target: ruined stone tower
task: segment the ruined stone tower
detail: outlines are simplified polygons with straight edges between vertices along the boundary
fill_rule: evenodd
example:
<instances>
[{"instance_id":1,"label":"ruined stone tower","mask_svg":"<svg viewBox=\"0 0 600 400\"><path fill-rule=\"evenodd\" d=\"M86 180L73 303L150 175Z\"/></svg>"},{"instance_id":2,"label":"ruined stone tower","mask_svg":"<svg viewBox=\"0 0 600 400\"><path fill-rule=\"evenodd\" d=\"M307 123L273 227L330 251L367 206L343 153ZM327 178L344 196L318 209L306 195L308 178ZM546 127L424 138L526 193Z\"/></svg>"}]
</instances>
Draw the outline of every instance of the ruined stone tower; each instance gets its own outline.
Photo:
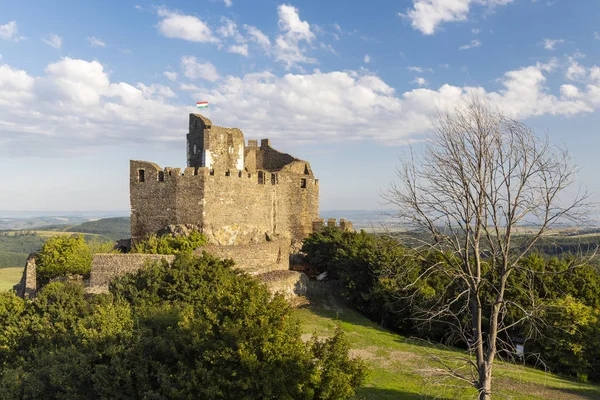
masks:
<instances>
[{"instance_id":1,"label":"ruined stone tower","mask_svg":"<svg viewBox=\"0 0 600 400\"><path fill-rule=\"evenodd\" d=\"M199 227L212 243L222 245L239 245L260 242L272 237L283 237L293 240L302 240L312 231L313 221L319 216L318 201L319 187L309 163L273 149L268 139L262 139L259 147L257 140L249 140L246 145L242 130L213 126L210 120L200 114L190 114L187 138L187 168L162 168L152 162L131 160L130 166L131 231L133 243L171 224L193 224Z\"/></svg>"}]
</instances>

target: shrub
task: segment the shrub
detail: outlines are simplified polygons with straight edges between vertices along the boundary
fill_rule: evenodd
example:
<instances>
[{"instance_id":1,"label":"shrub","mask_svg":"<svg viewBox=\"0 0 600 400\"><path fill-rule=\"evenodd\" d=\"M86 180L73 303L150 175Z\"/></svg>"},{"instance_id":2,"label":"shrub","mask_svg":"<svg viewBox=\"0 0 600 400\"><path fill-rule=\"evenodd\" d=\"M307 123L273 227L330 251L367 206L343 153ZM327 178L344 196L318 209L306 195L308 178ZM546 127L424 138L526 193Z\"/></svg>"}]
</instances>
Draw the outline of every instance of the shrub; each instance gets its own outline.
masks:
<instances>
[{"instance_id":1,"label":"shrub","mask_svg":"<svg viewBox=\"0 0 600 400\"><path fill-rule=\"evenodd\" d=\"M78 274L88 278L91 269L93 253L111 252L113 247L113 243L96 241L86 242L82 235L75 235L73 236L57 236L49 238L44 244L36 257L37 278L39 283L43 284L47 283L50 279L71 274Z\"/></svg>"},{"instance_id":2,"label":"shrub","mask_svg":"<svg viewBox=\"0 0 600 400\"><path fill-rule=\"evenodd\" d=\"M131 252L137 253L154 254L177 254L183 252L190 252L206 244L206 237L201 233L196 231L192 231L186 236L183 235L174 237L170 235L160 235L153 234L147 239L136 244Z\"/></svg>"}]
</instances>

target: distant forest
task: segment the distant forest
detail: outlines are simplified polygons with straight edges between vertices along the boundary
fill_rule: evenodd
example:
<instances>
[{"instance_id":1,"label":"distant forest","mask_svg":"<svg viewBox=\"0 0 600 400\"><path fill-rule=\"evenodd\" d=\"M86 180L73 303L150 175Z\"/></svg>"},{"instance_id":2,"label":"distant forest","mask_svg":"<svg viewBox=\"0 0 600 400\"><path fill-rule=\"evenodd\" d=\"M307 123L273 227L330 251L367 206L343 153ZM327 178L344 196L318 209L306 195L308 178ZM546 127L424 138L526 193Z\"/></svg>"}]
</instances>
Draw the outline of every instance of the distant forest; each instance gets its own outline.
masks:
<instances>
[{"instance_id":1,"label":"distant forest","mask_svg":"<svg viewBox=\"0 0 600 400\"><path fill-rule=\"evenodd\" d=\"M71 232L75 234L79 233L83 234L86 240L97 239L103 241L115 241L119 239L130 237L130 218L126 217L118 217L114 218L108 218L95 221L85 222L79 225L62 225L46 226L38 230L34 229L15 231L0 231L0 268L11 267L23 267L29 254L38 251L47 238L53 236L53 232Z\"/></svg>"}]
</instances>

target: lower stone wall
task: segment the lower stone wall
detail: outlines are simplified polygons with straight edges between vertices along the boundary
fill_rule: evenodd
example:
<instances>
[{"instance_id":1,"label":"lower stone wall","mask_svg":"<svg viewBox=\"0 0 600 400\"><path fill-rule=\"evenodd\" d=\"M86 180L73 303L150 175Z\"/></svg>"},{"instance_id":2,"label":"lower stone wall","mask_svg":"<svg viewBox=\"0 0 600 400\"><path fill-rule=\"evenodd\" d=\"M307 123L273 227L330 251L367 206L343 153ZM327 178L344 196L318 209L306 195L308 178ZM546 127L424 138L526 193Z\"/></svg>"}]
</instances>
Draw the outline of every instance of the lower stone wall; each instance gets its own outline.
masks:
<instances>
[{"instance_id":1,"label":"lower stone wall","mask_svg":"<svg viewBox=\"0 0 600 400\"><path fill-rule=\"evenodd\" d=\"M291 299L297 296L304 296L306 293L306 284L308 281L308 277L304 274L299 272L287 270L288 271L273 271L257 275L257 278L266 285L270 292L274 294L279 293L283 294L287 299Z\"/></svg>"},{"instance_id":2,"label":"lower stone wall","mask_svg":"<svg viewBox=\"0 0 600 400\"><path fill-rule=\"evenodd\" d=\"M253 243L241 245L222 246L216 245L207 245L195 250L195 254L200 255L205 251L219 258L226 259L231 259L235 262L236 267L247 273L254 275L274 271L289 270L289 258L290 246L289 239L279 239L260 243Z\"/></svg>"},{"instance_id":3,"label":"lower stone wall","mask_svg":"<svg viewBox=\"0 0 600 400\"><path fill-rule=\"evenodd\" d=\"M170 255L148 254L95 254L93 257L89 286L92 288L107 288L110 281L115 278L138 270L143 267L147 260L159 260L164 259L171 264L176 256Z\"/></svg>"},{"instance_id":4,"label":"lower stone wall","mask_svg":"<svg viewBox=\"0 0 600 400\"><path fill-rule=\"evenodd\" d=\"M20 282L13 287L16 292L17 296L24 298L34 298L36 294L37 288L37 284L36 263L35 254L30 254L26 262L22 277Z\"/></svg>"}]
</instances>

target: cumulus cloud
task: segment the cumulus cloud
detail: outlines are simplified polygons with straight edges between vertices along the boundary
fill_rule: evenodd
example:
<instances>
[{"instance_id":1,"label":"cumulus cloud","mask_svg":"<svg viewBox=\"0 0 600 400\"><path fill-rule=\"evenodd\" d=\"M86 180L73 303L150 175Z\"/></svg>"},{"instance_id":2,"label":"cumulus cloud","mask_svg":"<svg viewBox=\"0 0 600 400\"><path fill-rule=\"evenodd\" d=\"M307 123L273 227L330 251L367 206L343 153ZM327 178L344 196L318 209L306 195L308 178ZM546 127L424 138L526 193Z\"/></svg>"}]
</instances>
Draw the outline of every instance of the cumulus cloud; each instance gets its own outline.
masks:
<instances>
[{"instance_id":1,"label":"cumulus cloud","mask_svg":"<svg viewBox=\"0 0 600 400\"><path fill-rule=\"evenodd\" d=\"M376 74L364 69L324 72L316 70L309 74L291 73L280 76L268 71L221 78L209 87L183 83L177 88L189 92L190 97L206 99L212 105L208 115L218 125L242 127L247 137L271 137L290 141L372 139L398 144L415 139L430 128L429 117L436 108L452 107L468 96L477 95L509 114L520 119L542 115L573 115L597 110L600 106L600 66L582 66L581 83L561 85L559 95L554 95L547 86L550 74L561 76L555 72L561 65L551 63L530 65L506 72L498 80L501 89L489 91L482 87L445 84L437 88L421 87L399 93ZM105 143L176 142L178 146L185 138L179 133L186 129L186 114L195 109L176 103L175 94L169 86L152 83L132 83L113 81L103 65L96 61L65 58L48 65L41 76L33 76L22 70L0 63L0 152L11 153L23 148L51 153L72 151ZM193 79L205 79L210 66L199 62L194 57L183 57L182 68Z\"/></svg>"},{"instance_id":2,"label":"cumulus cloud","mask_svg":"<svg viewBox=\"0 0 600 400\"><path fill-rule=\"evenodd\" d=\"M363 59L364 64L365 63L369 63L371 60L370 56L367 54L366 53Z\"/></svg>"},{"instance_id":3,"label":"cumulus cloud","mask_svg":"<svg viewBox=\"0 0 600 400\"><path fill-rule=\"evenodd\" d=\"M558 39L554 40L550 39L544 39L542 43L545 49L548 50L555 50L555 46L558 44L561 44L565 42L563 39Z\"/></svg>"},{"instance_id":4,"label":"cumulus cloud","mask_svg":"<svg viewBox=\"0 0 600 400\"><path fill-rule=\"evenodd\" d=\"M427 80L422 77L415 77L415 78L411 83L415 84L419 86L425 86L428 84Z\"/></svg>"},{"instance_id":5,"label":"cumulus cloud","mask_svg":"<svg viewBox=\"0 0 600 400\"><path fill-rule=\"evenodd\" d=\"M475 39L468 44L463 45L459 46L459 50L468 50L474 48L480 47L482 43L479 40Z\"/></svg>"},{"instance_id":6,"label":"cumulus cloud","mask_svg":"<svg viewBox=\"0 0 600 400\"><path fill-rule=\"evenodd\" d=\"M239 54L247 57L248 55L248 45L244 43L245 44L232 45L228 47L228 52L233 53Z\"/></svg>"},{"instance_id":7,"label":"cumulus cloud","mask_svg":"<svg viewBox=\"0 0 600 400\"><path fill-rule=\"evenodd\" d=\"M15 41L17 42L25 38L19 35L18 34L18 26L16 21L11 21L5 24L0 25L0 39L8 41Z\"/></svg>"},{"instance_id":8,"label":"cumulus cloud","mask_svg":"<svg viewBox=\"0 0 600 400\"><path fill-rule=\"evenodd\" d=\"M193 42L210 43L216 43L220 40L213 35L212 31L206 23L196 16L183 14L177 11L173 11L161 6L157 11L157 15L161 18L157 26L160 33L169 38L177 38Z\"/></svg>"},{"instance_id":9,"label":"cumulus cloud","mask_svg":"<svg viewBox=\"0 0 600 400\"><path fill-rule=\"evenodd\" d=\"M223 0L225 6L227 7L231 7L233 3L232 4L232 0Z\"/></svg>"},{"instance_id":10,"label":"cumulus cloud","mask_svg":"<svg viewBox=\"0 0 600 400\"><path fill-rule=\"evenodd\" d=\"M271 43L267 35L266 35L256 27L249 25L243 25L249 37L249 40L259 45L265 52L269 51L271 47Z\"/></svg>"},{"instance_id":11,"label":"cumulus cloud","mask_svg":"<svg viewBox=\"0 0 600 400\"><path fill-rule=\"evenodd\" d=\"M62 45L62 38L59 36L55 34L51 34L47 37L42 39L44 41L43 42L56 49L60 49Z\"/></svg>"},{"instance_id":12,"label":"cumulus cloud","mask_svg":"<svg viewBox=\"0 0 600 400\"><path fill-rule=\"evenodd\" d=\"M177 79L177 73L172 71L166 71L162 73L171 81L176 81Z\"/></svg>"},{"instance_id":13,"label":"cumulus cloud","mask_svg":"<svg viewBox=\"0 0 600 400\"><path fill-rule=\"evenodd\" d=\"M510 3L514 0L413 0L413 7L408 9L405 13L398 13L398 15L410 21L413 28L418 30L427 35L433 35L438 27L445 22L458 22L467 20L472 4L478 4L484 6L489 10L497 6L502 6Z\"/></svg>"},{"instance_id":14,"label":"cumulus cloud","mask_svg":"<svg viewBox=\"0 0 600 400\"><path fill-rule=\"evenodd\" d=\"M315 38L315 34L312 31L309 23L300 19L298 9L290 5L278 5L278 14L279 18L278 25L280 32L276 39L274 48L276 60L285 64L287 69L302 63L313 64L317 62L316 59L306 56L306 48L302 47L304 45L310 45Z\"/></svg>"},{"instance_id":15,"label":"cumulus cloud","mask_svg":"<svg viewBox=\"0 0 600 400\"><path fill-rule=\"evenodd\" d=\"M106 45L106 43L100 39L97 38L93 36L87 38L91 46L96 47L105 47Z\"/></svg>"},{"instance_id":16,"label":"cumulus cloud","mask_svg":"<svg viewBox=\"0 0 600 400\"><path fill-rule=\"evenodd\" d=\"M586 72L586 68L585 68L578 63L572 56L570 59L570 64L568 67L565 75L567 79L574 81L580 80L584 78L585 78Z\"/></svg>"},{"instance_id":17,"label":"cumulus cloud","mask_svg":"<svg viewBox=\"0 0 600 400\"><path fill-rule=\"evenodd\" d=\"M25 71L16 69L6 65L0 65L0 129L3 133L0 139L0 152L14 153L26 146L31 153L59 154L108 143L133 143L140 140L157 141L172 140L175 136L172 128L181 119L174 116L182 114L182 107L172 105L166 100L175 96L171 89L163 85L138 83L133 85L125 82L111 82L110 77L99 62L74 59L67 57L48 65L42 76L33 77Z\"/></svg>"},{"instance_id":18,"label":"cumulus cloud","mask_svg":"<svg viewBox=\"0 0 600 400\"><path fill-rule=\"evenodd\" d=\"M197 61L196 57L190 56L185 56L181 58L181 67L185 76L191 79L203 79L212 82L219 80L219 74L218 74L215 66L209 62L201 63Z\"/></svg>"}]
</instances>

